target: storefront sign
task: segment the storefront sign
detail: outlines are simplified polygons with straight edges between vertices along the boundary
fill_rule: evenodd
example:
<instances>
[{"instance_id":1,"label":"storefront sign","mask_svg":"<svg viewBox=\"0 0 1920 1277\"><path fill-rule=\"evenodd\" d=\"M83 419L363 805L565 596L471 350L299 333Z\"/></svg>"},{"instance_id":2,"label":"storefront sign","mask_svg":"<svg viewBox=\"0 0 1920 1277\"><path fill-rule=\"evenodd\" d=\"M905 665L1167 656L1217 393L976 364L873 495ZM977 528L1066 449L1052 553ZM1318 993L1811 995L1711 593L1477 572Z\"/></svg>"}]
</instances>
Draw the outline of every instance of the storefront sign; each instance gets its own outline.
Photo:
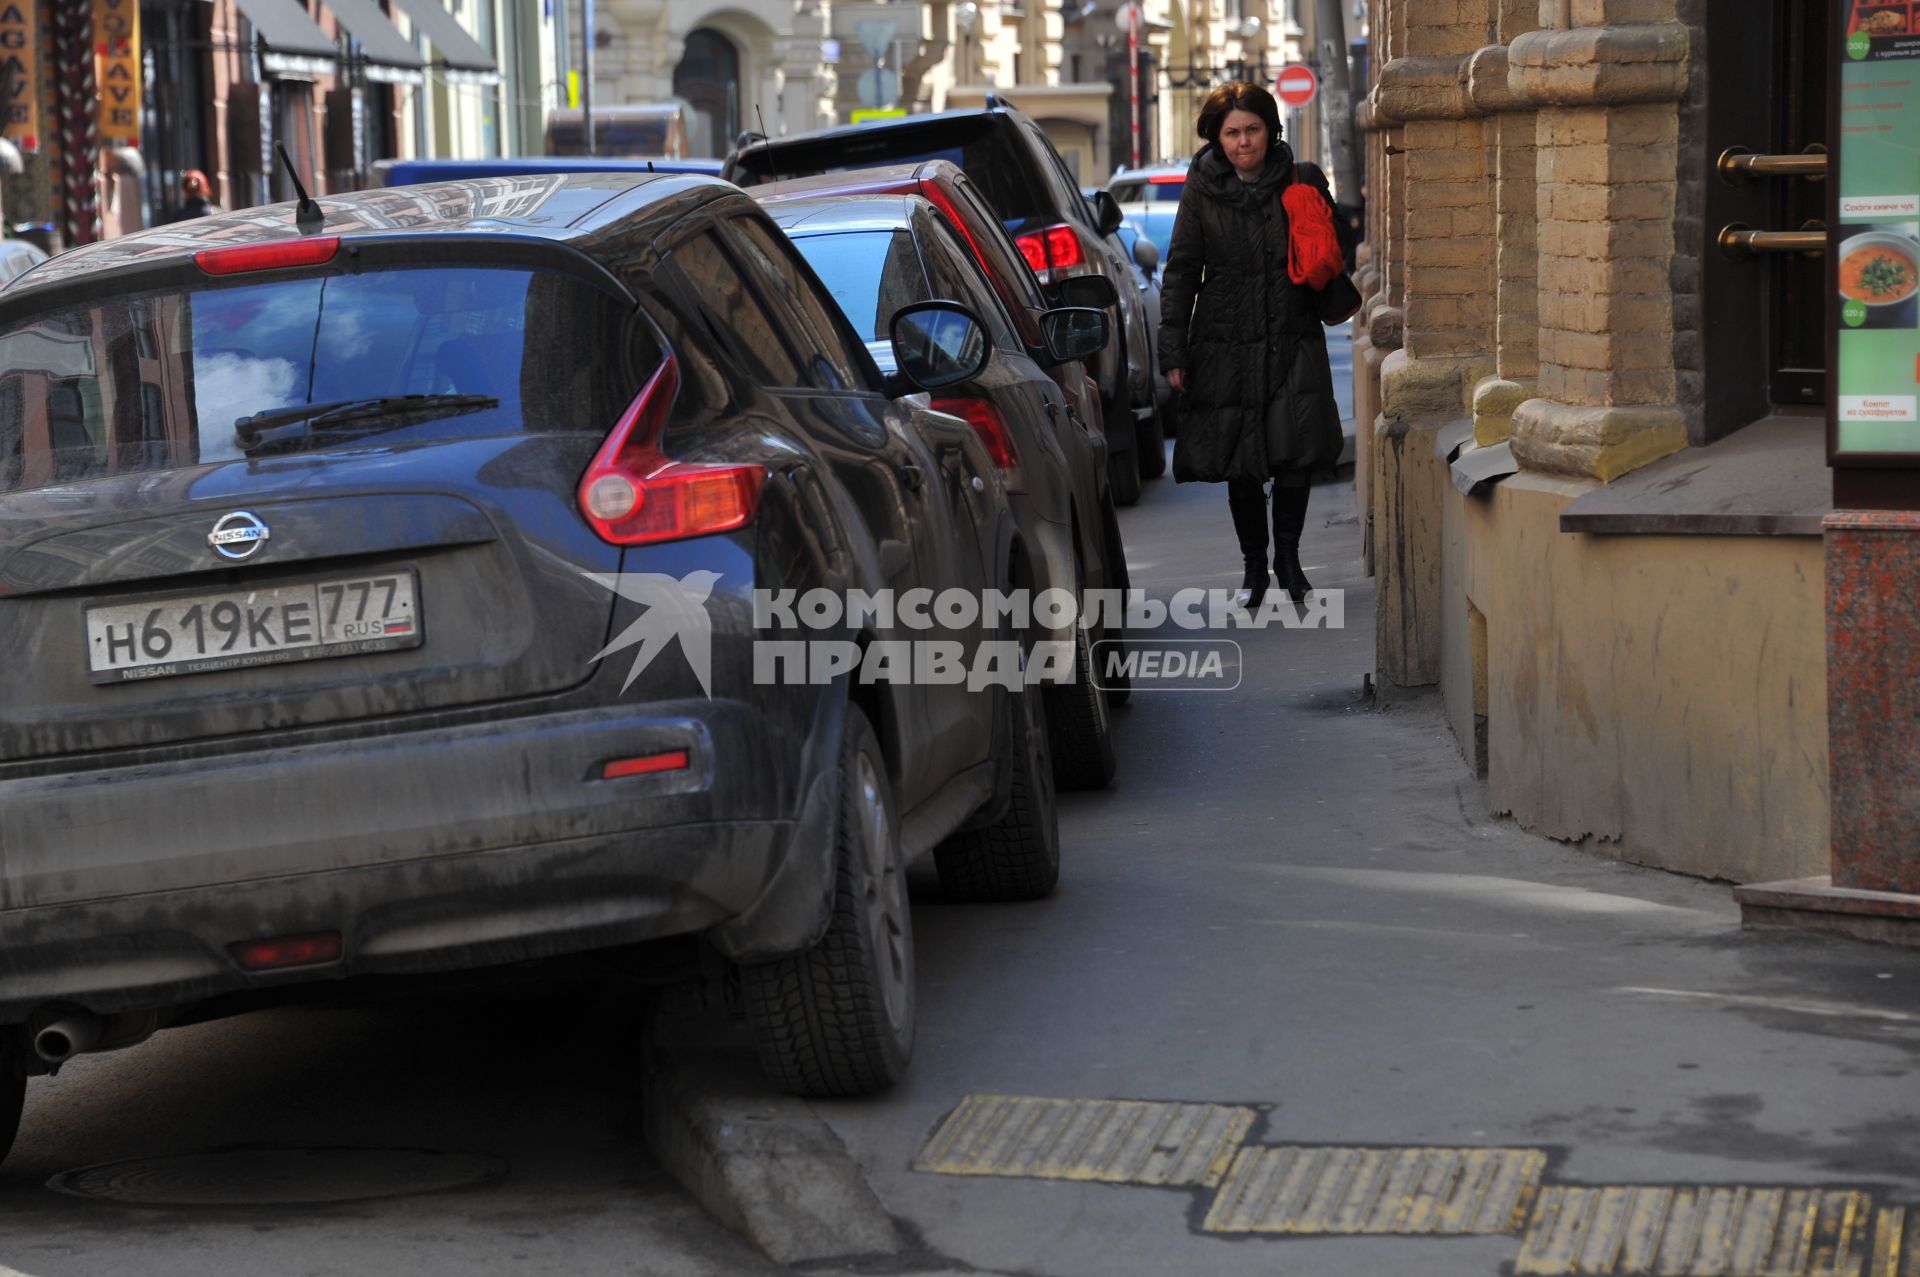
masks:
<instances>
[{"instance_id":1,"label":"storefront sign","mask_svg":"<svg viewBox=\"0 0 1920 1277\"><path fill-rule=\"evenodd\" d=\"M1920 464L1920 8L1906 0L1837 0L1837 85L1829 203L1828 308L1834 376L1828 456L1833 464Z\"/></svg>"},{"instance_id":2,"label":"storefront sign","mask_svg":"<svg viewBox=\"0 0 1920 1277\"><path fill-rule=\"evenodd\" d=\"M93 29L96 53L96 73L99 96L99 134L103 147L138 147L140 138L141 77L138 0L93 0Z\"/></svg>"},{"instance_id":3,"label":"storefront sign","mask_svg":"<svg viewBox=\"0 0 1920 1277\"><path fill-rule=\"evenodd\" d=\"M40 149L40 112L37 67L37 42L36 0L0 0L0 113L0 131L23 152L34 153Z\"/></svg>"}]
</instances>

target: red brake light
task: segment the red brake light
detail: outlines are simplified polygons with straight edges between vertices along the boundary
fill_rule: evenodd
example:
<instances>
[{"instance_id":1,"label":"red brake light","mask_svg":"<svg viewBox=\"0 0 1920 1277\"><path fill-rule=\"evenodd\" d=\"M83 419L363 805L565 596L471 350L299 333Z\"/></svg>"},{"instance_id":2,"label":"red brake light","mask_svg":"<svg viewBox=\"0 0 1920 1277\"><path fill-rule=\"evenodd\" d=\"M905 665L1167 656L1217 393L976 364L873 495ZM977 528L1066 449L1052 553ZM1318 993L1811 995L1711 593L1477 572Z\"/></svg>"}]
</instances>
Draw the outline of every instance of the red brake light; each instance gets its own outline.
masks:
<instances>
[{"instance_id":1,"label":"red brake light","mask_svg":"<svg viewBox=\"0 0 1920 1277\"><path fill-rule=\"evenodd\" d=\"M1047 229L1045 233L1047 249L1051 264L1056 268L1081 266L1085 260L1079 238L1071 226L1062 224Z\"/></svg>"},{"instance_id":2,"label":"red brake light","mask_svg":"<svg viewBox=\"0 0 1920 1277\"><path fill-rule=\"evenodd\" d=\"M1153 185L1164 185L1183 184L1185 180L1184 174L1164 174L1149 177L1148 182Z\"/></svg>"},{"instance_id":3,"label":"red brake light","mask_svg":"<svg viewBox=\"0 0 1920 1277\"><path fill-rule=\"evenodd\" d=\"M201 250L194 255L196 264L208 275L226 275L325 264L336 256L340 242L338 236L305 238L267 243Z\"/></svg>"},{"instance_id":4,"label":"red brake light","mask_svg":"<svg viewBox=\"0 0 1920 1277\"><path fill-rule=\"evenodd\" d=\"M973 397L935 397L930 404L933 409L963 419L969 423L985 445L1009 492L1025 492L1024 476L1017 450L1004 417L988 399Z\"/></svg>"},{"instance_id":5,"label":"red brake light","mask_svg":"<svg viewBox=\"0 0 1920 1277\"><path fill-rule=\"evenodd\" d=\"M304 935L276 938L231 944L229 950L242 970L259 971L313 965L336 961L341 957L341 935L335 930Z\"/></svg>"},{"instance_id":6,"label":"red brake light","mask_svg":"<svg viewBox=\"0 0 1920 1277\"><path fill-rule=\"evenodd\" d=\"M1028 264L1037 275L1048 269L1045 244L1042 235L1036 232L1018 236L1015 241L1016 245Z\"/></svg>"},{"instance_id":7,"label":"red brake light","mask_svg":"<svg viewBox=\"0 0 1920 1277\"><path fill-rule=\"evenodd\" d=\"M602 775L604 779L616 779L630 776L680 770L688 768L688 753L684 749L651 755L615 760L604 764Z\"/></svg>"},{"instance_id":8,"label":"red brake light","mask_svg":"<svg viewBox=\"0 0 1920 1277\"><path fill-rule=\"evenodd\" d=\"M1085 259L1079 237L1069 224L1059 224L1016 237L1016 244L1032 269L1038 274L1051 268L1068 268L1082 265Z\"/></svg>"},{"instance_id":9,"label":"red brake light","mask_svg":"<svg viewBox=\"0 0 1920 1277\"><path fill-rule=\"evenodd\" d=\"M752 522L767 472L760 466L719 465L673 461L659 451L659 438L679 388L677 362L669 355L614 428L580 482L577 502L596 533L612 545L639 545L680 539L740 528Z\"/></svg>"}]
</instances>

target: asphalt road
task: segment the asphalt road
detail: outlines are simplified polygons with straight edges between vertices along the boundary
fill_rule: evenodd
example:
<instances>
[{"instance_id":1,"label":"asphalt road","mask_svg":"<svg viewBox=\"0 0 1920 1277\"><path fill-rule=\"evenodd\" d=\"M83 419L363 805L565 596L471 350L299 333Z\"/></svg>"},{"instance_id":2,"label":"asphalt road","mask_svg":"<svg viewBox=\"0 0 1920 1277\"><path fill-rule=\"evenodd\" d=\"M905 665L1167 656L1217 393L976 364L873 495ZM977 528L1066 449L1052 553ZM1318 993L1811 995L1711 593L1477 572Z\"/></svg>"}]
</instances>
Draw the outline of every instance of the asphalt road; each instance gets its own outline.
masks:
<instances>
[{"instance_id":1,"label":"asphalt road","mask_svg":"<svg viewBox=\"0 0 1920 1277\"><path fill-rule=\"evenodd\" d=\"M427 992L327 1009L280 1010L163 1032L139 1048L76 1059L54 1079L32 1080L20 1142L0 1173L0 1277L14 1271L41 1277L139 1273L152 1277L286 1277L340 1274L657 1274L661 1277L746 1277L779 1271L713 1222L649 1161L641 1143L638 1086L639 1001L619 984L528 984L497 994ZM57 1174L106 1163L261 1147L330 1149L350 1153L397 1149L479 1158L491 1177L466 1187L326 1205L142 1206L70 1196L45 1187ZM317 1178L296 1162L278 1172L298 1191L304 1176L350 1195L355 1185L344 1171ZM373 1165L366 1192L397 1186L420 1169L417 1158L394 1169ZM134 1190L182 1187L165 1169L159 1176L117 1175L110 1182ZM246 1163L234 1187L239 1195L259 1194L267 1171Z\"/></svg>"}]
</instances>

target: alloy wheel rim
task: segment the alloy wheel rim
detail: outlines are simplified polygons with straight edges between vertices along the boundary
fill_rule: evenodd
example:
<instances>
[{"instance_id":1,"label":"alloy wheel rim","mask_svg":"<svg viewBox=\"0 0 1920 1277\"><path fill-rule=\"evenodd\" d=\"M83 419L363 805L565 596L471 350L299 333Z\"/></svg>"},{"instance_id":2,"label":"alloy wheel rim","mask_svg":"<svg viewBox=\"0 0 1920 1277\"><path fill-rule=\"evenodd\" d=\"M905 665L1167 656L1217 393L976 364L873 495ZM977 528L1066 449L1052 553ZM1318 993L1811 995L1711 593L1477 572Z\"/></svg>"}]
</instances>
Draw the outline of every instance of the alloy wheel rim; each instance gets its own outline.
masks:
<instances>
[{"instance_id":1,"label":"alloy wheel rim","mask_svg":"<svg viewBox=\"0 0 1920 1277\"><path fill-rule=\"evenodd\" d=\"M890 854L888 818L878 774L870 758L863 754L859 758L856 777L857 796L860 807L859 834L869 944L879 974L884 1007L890 1024L897 1030L905 1023L908 990L907 905L905 886L896 858Z\"/></svg>"}]
</instances>

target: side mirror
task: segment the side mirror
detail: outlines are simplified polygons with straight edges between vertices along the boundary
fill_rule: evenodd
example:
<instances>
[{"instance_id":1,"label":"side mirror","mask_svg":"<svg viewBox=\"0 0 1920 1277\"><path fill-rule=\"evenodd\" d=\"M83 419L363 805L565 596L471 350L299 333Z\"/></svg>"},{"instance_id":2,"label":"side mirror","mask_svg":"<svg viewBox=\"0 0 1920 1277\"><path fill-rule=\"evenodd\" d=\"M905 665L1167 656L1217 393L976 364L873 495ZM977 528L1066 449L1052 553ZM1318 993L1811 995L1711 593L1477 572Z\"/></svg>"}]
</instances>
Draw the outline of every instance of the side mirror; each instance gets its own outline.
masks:
<instances>
[{"instance_id":1,"label":"side mirror","mask_svg":"<svg viewBox=\"0 0 1920 1277\"><path fill-rule=\"evenodd\" d=\"M1103 189L1096 192L1093 201L1097 231L1103 237L1113 234L1124 222L1124 213L1109 191Z\"/></svg>"},{"instance_id":2,"label":"side mirror","mask_svg":"<svg viewBox=\"0 0 1920 1277\"><path fill-rule=\"evenodd\" d=\"M1155 273L1160 263L1160 252L1156 244L1145 236L1141 235L1136 238L1132 252L1135 261L1150 279Z\"/></svg>"},{"instance_id":3,"label":"side mirror","mask_svg":"<svg viewBox=\"0 0 1920 1277\"><path fill-rule=\"evenodd\" d=\"M1113 282L1102 274L1072 276L1059 282L1052 288L1057 305L1062 307L1103 309L1119 305L1119 294Z\"/></svg>"},{"instance_id":4,"label":"side mirror","mask_svg":"<svg viewBox=\"0 0 1920 1277\"><path fill-rule=\"evenodd\" d=\"M1053 360L1058 363L1091 358L1106 346L1111 331L1105 310L1075 307L1050 310L1041 317L1041 329Z\"/></svg>"},{"instance_id":5,"label":"side mirror","mask_svg":"<svg viewBox=\"0 0 1920 1277\"><path fill-rule=\"evenodd\" d=\"M986 367L991 351L985 327L966 307L951 302L935 301L913 304L895 313L890 326L891 342L899 373L916 389L933 391L972 379Z\"/></svg>"}]
</instances>

